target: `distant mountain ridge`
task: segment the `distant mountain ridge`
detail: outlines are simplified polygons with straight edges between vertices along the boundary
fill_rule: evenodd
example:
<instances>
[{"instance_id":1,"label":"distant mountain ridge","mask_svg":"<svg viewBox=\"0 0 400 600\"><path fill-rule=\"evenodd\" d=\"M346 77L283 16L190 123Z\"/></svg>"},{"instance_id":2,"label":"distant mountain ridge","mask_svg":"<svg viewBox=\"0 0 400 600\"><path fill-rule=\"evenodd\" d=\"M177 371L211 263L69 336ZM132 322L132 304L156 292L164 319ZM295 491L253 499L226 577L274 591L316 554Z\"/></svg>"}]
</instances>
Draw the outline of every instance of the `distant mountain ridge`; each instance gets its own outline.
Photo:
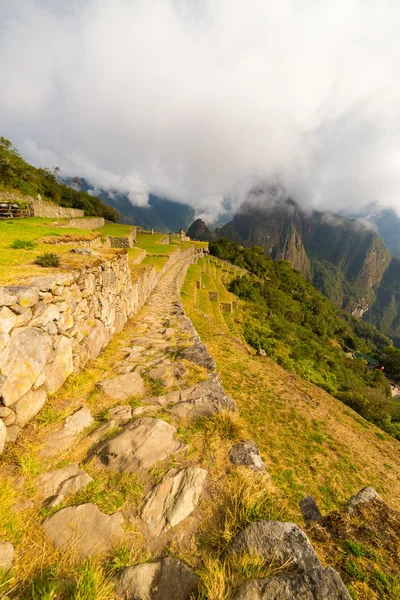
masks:
<instances>
[{"instance_id":1,"label":"distant mountain ridge","mask_svg":"<svg viewBox=\"0 0 400 600\"><path fill-rule=\"evenodd\" d=\"M187 229L195 217L195 211L191 206L152 194L149 195L149 207L143 207L132 204L127 195L120 192L101 189L96 188L96 196L108 204L114 207L120 214L120 222L129 224L131 223L146 229L154 229L161 232L177 232L180 228ZM83 178L79 178L79 188L85 191L90 191L94 188ZM67 183L72 184L73 180L69 178Z\"/></svg>"},{"instance_id":2,"label":"distant mountain ridge","mask_svg":"<svg viewBox=\"0 0 400 600\"><path fill-rule=\"evenodd\" d=\"M342 211L341 214L349 218L356 219L375 230L382 239L387 247L396 257L400 258L400 218L394 210L383 208L375 204L371 204L361 210L353 212Z\"/></svg>"},{"instance_id":3,"label":"distant mountain ridge","mask_svg":"<svg viewBox=\"0 0 400 600\"><path fill-rule=\"evenodd\" d=\"M358 221L334 213L303 209L288 197L270 202L258 202L257 193L253 193L229 223L212 231L198 220L187 230L190 237L209 241L225 237L244 246L261 246L271 258L286 260L306 276L331 300L344 309L374 324L377 328L400 344L400 260L394 257L376 232Z\"/></svg>"}]
</instances>

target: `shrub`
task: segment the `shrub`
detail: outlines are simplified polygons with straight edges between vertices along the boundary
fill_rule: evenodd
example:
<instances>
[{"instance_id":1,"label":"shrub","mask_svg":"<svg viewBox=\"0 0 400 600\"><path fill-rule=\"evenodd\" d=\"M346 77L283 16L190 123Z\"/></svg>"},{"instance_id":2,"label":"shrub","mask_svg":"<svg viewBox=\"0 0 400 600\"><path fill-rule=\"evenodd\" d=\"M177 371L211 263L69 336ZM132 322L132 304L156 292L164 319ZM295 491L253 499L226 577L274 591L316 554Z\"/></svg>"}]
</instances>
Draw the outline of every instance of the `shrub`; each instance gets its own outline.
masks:
<instances>
[{"instance_id":1,"label":"shrub","mask_svg":"<svg viewBox=\"0 0 400 600\"><path fill-rule=\"evenodd\" d=\"M34 242L27 240L19 239L17 238L11 243L9 247L13 249L24 249L28 250L32 249L36 247L36 245Z\"/></svg>"},{"instance_id":2,"label":"shrub","mask_svg":"<svg viewBox=\"0 0 400 600\"><path fill-rule=\"evenodd\" d=\"M44 253L44 254L37 256L35 263L39 265L45 267L55 267L59 266L60 263L59 258L56 254L52 253Z\"/></svg>"}]
</instances>

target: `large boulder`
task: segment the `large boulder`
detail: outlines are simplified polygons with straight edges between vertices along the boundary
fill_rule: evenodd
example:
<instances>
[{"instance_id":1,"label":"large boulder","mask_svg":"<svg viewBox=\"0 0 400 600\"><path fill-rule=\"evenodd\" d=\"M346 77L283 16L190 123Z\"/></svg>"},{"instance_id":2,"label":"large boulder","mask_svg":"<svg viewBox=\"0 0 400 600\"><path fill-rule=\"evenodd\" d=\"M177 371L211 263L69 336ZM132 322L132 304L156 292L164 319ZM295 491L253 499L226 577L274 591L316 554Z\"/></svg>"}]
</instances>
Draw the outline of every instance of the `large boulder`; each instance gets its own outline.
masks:
<instances>
[{"instance_id":1,"label":"large boulder","mask_svg":"<svg viewBox=\"0 0 400 600\"><path fill-rule=\"evenodd\" d=\"M300 571L306 571L312 569L321 569L321 564L310 542L304 532L294 524L289 522L259 521L251 524L237 535L229 545L227 550L228 554L246 552L256 552L267 561L277 561L281 564L289 563L291 568Z\"/></svg>"},{"instance_id":2,"label":"large boulder","mask_svg":"<svg viewBox=\"0 0 400 600\"><path fill-rule=\"evenodd\" d=\"M174 427L164 421L159 419L143 417L136 420L125 426L121 433L103 443L96 451L100 460L109 470L123 472L132 472L144 470L173 454L180 452L188 447L173 438L176 431Z\"/></svg>"},{"instance_id":3,"label":"large boulder","mask_svg":"<svg viewBox=\"0 0 400 600\"><path fill-rule=\"evenodd\" d=\"M10 542L6 541L2 541L0 544L0 569L8 570L12 568L14 553L14 547Z\"/></svg>"},{"instance_id":4,"label":"large boulder","mask_svg":"<svg viewBox=\"0 0 400 600\"><path fill-rule=\"evenodd\" d=\"M235 444L229 452L229 458L232 463L237 466L244 466L256 471L265 472L266 468L261 458L259 450L256 444L250 440L246 440Z\"/></svg>"},{"instance_id":5,"label":"large boulder","mask_svg":"<svg viewBox=\"0 0 400 600\"><path fill-rule=\"evenodd\" d=\"M45 389L40 389L36 390L30 390L12 406L16 414L15 424L21 427L25 426L27 422L28 422L35 417L44 405L47 399L47 395Z\"/></svg>"},{"instance_id":6,"label":"large boulder","mask_svg":"<svg viewBox=\"0 0 400 600\"><path fill-rule=\"evenodd\" d=\"M124 600L189 600L195 592L198 582L198 578L194 572L182 562L175 558L170 557L151 563L146 563L125 568L121 572L117 577L116 593Z\"/></svg>"},{"instance_id":7,"label":"large boulder","mask_svg":"<svg viewBox=\"0 0 400 600\"><path fill-rule=\"evenodd\" d=\"M235 595L233 600L347 600L351 600L351 596L344 585L338 573L334 569L328 568L299 574L278 576L268 579L250 581L242 586Z\"/></svg>"},{"instance_id":8,"label":"large boulder","mask_svg":"<svg viewBox=\"0 0 400 600\"><path fill-rule=\"evenodd\" d=\"M158 536L175 526L188 516L195 508L199 500L207 474L207 470L190 467L182 470L171 469L163 478L160 484L155 487L145 498L141 516L145 524L150 535L154 537Z\"/></svg>"},{"instance_id":9,"label":"large boulder","mask_svg":"<svg viewBox=\"0 0 400 600\"><path fill-rule=\"evenodd\" d=\"M52 342L51 338L48 334L37 328L34 327L18 328L12 332L10 342L4 351L7 355L3 359L3 363L1 367L3 378L0 388L3 404L8 407L13 404L29 391L51 355L52 349Z\"/></svg>"},{"instance_id":10,"label":"large boulder","mask_svg":"<svg viewBox=\"0 0 400 600\"><path fill-rule=\"evenodd\" d=\"M38 481L38 490L40 495L44 500L45 505L51 502L53 506L60 503L65 497L78 491L94 480L82 469L76 464L71 464L64 468L45 473L39 476Z\"/></svg>"},{"instance_id":11,"label":"large boulder","mask_svg":"<svg viewBox=\"0 0 400 600\"><path fill-rule=\"evenodd\" d=\"M143 380L139 373L131 372L115 376L115 377L105 380L99 383L100 390L111 398L118 400L126 400L136 395L143 395L145 388Z\"/></svg>"},{"instance_id":12,"label":"large boulder","mask_svg":"<svg viewBox=\"0 0 400 600\"><path fill-rule=\"evenodd\" d=\"M90 503L82 505L66 507L45 520L42 525L44 532L56 548L63 548L63 550L72 550L81 557L86 558L95 554L107 552L123 535L122 525L123 521L122 514L118 512L111 515L107 515L101 512L96 505Z\"/></svg>"},{"instance_id":13,"label":"large boulder","mask_svg":"<svg viewBox=\"0 0 400 600\"><path fill-rule=\"evenodd\" d=\"M214 373L206 380L183 390L173 392L157 398L152 398L145 401L151 404L157 403L162 406L170 406L169 411L176 416L186 418L195 418L203 416L207 416L225 410L238 411L235 402L229 397L225 393L218 380L218 376Z\"/></svg>"}]
</instances>

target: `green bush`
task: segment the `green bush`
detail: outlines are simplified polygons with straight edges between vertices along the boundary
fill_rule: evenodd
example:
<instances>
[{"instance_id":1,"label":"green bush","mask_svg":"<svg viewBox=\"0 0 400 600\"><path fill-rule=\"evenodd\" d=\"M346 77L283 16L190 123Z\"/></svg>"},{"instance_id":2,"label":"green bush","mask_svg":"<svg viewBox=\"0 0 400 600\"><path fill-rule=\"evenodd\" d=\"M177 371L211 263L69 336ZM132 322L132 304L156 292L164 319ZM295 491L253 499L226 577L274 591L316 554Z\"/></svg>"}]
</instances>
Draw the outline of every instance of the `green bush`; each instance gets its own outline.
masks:
<instances>
[{"instance_id":1,"label":"green bush","mask_svg":"<svg viewBox=\"0 0 400 600\"><path fill-rule=\"evenodd\" d=\"M55 267L59 266L60 263L59 258L56 254L52 253L45 253L36 257L35 263L41 266L46 267Z\"/></svg>"},{"instance_id":2,"label":"green bush","mask_svg":"<svg viewBox=\"0 0 400 600\"><path fill-rule=\"evenodd\" d=\"M27 240L20 239L16 239L11 243L9 247L13 249L24 249L28 250L33 249L38 245L31 241Z\"/></svg>"}]
</instances>

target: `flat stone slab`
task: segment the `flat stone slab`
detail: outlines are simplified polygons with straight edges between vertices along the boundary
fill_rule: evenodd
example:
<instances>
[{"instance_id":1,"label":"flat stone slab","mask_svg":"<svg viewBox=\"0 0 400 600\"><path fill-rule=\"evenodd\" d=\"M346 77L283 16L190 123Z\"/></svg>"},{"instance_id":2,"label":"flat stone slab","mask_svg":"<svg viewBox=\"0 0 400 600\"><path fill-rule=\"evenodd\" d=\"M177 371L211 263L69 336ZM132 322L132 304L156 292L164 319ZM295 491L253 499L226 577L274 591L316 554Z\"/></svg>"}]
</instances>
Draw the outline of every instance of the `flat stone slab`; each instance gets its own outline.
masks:
<instances>
[{"instance_id":1,"label":"flat stone slab","mask_svg":"<svg viewBox=\"0 0 400 600\"><path fill-rule=\"evenodd\" d=\"M266 468L261 458L259 450L256 444L250 440L245 440L234 445L229 452L228 456L232 463L238 466L244 466L254 470L252 471L266 472Z\"/></svg>"},{"instance_id":2,"label":"flat stone slab","mask_svg":"<svg viewBox=\"0 0 400 600\"><path fill-rule=\"evenodd\" d=\"M176 430L173 426L160 419L142 417L125 426L121 433L100 445L96 452L102 464L109 470L121 472L138 472L148 468L171 455L185 450L187 446L174 438Z\"/></svg>"},{"instance_id":3,"label":"flat stone slab","mask_svg":"<svg viewBox=\"0 0 400 600\"><path fill-rule=\"evenodd\" d=\"M144 501L141 517L147 528L148 533L153 537L158 536L175 526L188 516L195 508L200 498L205 480L207 476L207 471L203 469L190 467L182 470L171 469L163 478L160 484L155 487L147 496Z\"/></svg>"},{"instance_id":4,"label":"flat stone slab","mask_svg":"<svg viewBox=\"0 0 400 600\"><path fill-rule=\"evenodd\" d=\"M170 557L151 563L146 563L125 568L121 572L117 577L116 593L124 600L189 600L196 590L198 583L198 577L191 569L182 562L175 558Z\"/></svg>"},{"instance_id":5,"label":"flat stone slab","mask_svg":"<svg viewBox=\"0 0 400 600\"><path fill-rule=\"evenodd\" d=\"M169 411L176 416L194 418L210 415L225 410L237 411L236 405L233 399L227 396L219 382L217 374L213 374L206 380L183 390L175 391L157 398L150 398L144 401L151 404L158 404L162 406L170 406Z\"/></svg>"},{"instance_id":6,"label":"flat stone slab","mask_svg":"<svg viewBox=\"0 0 400 600\"><path fill-rule=\"evenodd\" d=\"M131 372L129 373L121 374L107 380L105 380L99 383L99 387L103 393L113 399L120 400L126 400L135 395L142 395L146 389L142 378L138 372Z\"/></svg>"},{"instance_id":7,"label":"flat stone slab","mask_svg":"<svg viewBox=\"0 0 400 600\"><path fill-rule=\"evenodd\" d=\"M234 596L233 600L325 600L351 600L351 596L344 585L338 573L333 569L329 567L322 570L312 571L302 574L277 576L269 579L253 580L243 585Z\"/></svg>"},{"instance_id":8,"label":"flat stone slab","mask_svg":"<svg viewBox=\"0 0 400 600\"><path fill-rule=\"evenodd\" d=\"M38 489L39 493L44 500L44 505L50 501L53 506L61 502L67 496L75 493L90 483L93 479L82 469L76 464L71 464L64 468L45 473L38 477Z\"/></svg>"},{"instance_id":9,"label":"flat stone slab","mask_svg":"<svg viewBox=\"0 0 400 600\"><path fill-rule=\"evenodd\" d=\"M315 500L312 496L306 496L300 500L299 505L303 517L306 522L316 521L322 518L322 516Z\"/></svg>"},{"instance_id":10,"label":"flat stone slab","mask_svg":"<svg viewBox=\"0 0 400 600\"><path fill-rule=\"evenodd\" d=\"M47 457L53 457L73 443L81 432L93 423L93 418L88 408L84 406L73 414L66 418L61 429L54 432L49 436L43 449L40 454L40 456Z\"/></svg>"},{"instance_id":11,"label":"flat stone slab","mask_svg":"<svg viewBox=\"0 0 400 600\"><path fill-rule=\"evenodd\" d=\"M83 505L67 507L57 512L43 522L42 527L46 535L56 548L75 551L78 556L87 558L95 554L100 554L109 551L116 542L122 537L123 531L122 527L123 519L122 514L118 512L111 515L107 515L101 512L96 505L89 503Z\"/></svg>"},{"instance_id":12,"label":"flat stone slab","mask_svg":"<svg viewBox=\"0 0 400 600\"><path fill-rule=\"evenodd\" d=\"M301 572L313 569L322 569L321 564L310 542L304 532L294 524L289 522L263 521L258 521L250 525L238 534L229 545L227 551L229 553L251 552L255 551L262 557L269 561L277 561L281 564L290 563L290 568Z\"/></svg>"}]
</instances>

